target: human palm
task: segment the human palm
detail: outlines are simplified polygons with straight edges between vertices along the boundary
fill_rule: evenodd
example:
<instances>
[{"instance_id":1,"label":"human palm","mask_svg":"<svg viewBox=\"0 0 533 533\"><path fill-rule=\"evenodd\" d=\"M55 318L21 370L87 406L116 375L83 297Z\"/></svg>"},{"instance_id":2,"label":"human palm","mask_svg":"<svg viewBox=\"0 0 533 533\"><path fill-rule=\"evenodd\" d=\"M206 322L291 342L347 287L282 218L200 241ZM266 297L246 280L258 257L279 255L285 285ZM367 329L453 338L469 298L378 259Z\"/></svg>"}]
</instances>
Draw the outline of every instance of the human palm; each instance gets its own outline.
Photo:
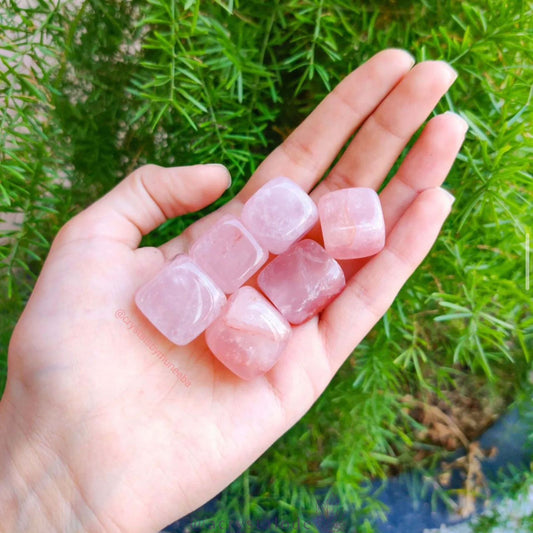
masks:
<instances>
[{"instance_id":1,"label":"human palm","mask_svg":"<svg viewBox=\"0 0 533 533\"><path fill-rule=\"evenodd\" d=\"M467 129L463 120L451 113L432 118L381 196L387 232L386 248L369 260L341 262L347 277L347 289L319 315L293 329L293 336L283 356L270 372L249 382L240 380L216 360L201 337L184 347L175 346L152 327L134 305L133 294L169 260L182 251L223 212L239 213L242 203L267 180L285 174L309 191L316 202L323 193L342 187L357 186L379 188L396 159L455 78L452 70L442 62L424 62L412 68L411 56L399 50L385 50L348 76L262 164L239 194L221 209L189 227L182 235L158 248L138 248L142 236L166 220L212 203L227 187L229 175L219 164L166 169L150 165L138 169L104 197L71 220L56 237L33 294L15 330L10 344L8 383L0 407L0 415L11 427L0 440L21 480L19 485L30 484L37 463L56 473L43 486L54 487L62 504L43 494L45 515L55 504L85 531L149 531L158 529L198 507L229 484L309 409L350 353L390 305L400 288L430 249L451 206L451 197L439 188L451 166ZM357 134L324 181L316 185L355 130ZM181 381L168 365L173 364L187 378ZM321 238L318 229L311 236Z\"/></svg>"}]
</instances>

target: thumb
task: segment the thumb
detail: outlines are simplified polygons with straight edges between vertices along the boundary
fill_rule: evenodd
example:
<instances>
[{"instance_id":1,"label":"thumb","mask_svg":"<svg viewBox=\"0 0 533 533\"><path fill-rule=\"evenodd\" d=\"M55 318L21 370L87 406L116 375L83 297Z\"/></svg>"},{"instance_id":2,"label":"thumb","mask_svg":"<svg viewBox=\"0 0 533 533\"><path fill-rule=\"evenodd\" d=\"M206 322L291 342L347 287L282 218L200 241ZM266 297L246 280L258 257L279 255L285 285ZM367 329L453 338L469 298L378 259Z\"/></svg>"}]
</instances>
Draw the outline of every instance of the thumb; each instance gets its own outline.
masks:
<instances>
[{"instance_id":1,"label":"thumb","mask_svg":"<svg viewBox=\"0 0 533 533\"><path fill-rule=\"evenodd\" d=\"M138 246L143 235L147 234L168 219L201 209L215 201L228 187L231 182L230 174L224 166L217 164L200 165L166 168L155 165L145 165L136 170L105 195L66 224L56 239L63 244L69 240L101 237L122 242L134 249Z\"/></svg>"}]
</instances>

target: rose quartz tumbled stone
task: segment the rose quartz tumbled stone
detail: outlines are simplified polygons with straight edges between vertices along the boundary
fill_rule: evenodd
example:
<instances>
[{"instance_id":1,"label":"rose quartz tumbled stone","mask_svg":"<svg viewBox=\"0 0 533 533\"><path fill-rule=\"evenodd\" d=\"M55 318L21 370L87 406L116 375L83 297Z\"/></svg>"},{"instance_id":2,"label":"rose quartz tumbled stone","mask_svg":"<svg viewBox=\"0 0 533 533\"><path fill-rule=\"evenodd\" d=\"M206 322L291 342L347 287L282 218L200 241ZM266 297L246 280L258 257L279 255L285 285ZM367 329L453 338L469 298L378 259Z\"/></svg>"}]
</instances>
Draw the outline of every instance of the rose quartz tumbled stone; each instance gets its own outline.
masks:
<instances>
[{"instance_id":1,"label":"rose quartz tumbled stone","mask_svg":"<svg viewBox=\"0 0 533 533\"><path fill-rule=\"evenodd\" d=\"M299 324L321 311L345 287L345 277L340 266L319 244L312 240L307 239L296 243L284 253L275 258L259 275L258 282L261 289L280 311L287 320L293 324Z\"/></svg>"},{"instance_id":2,"label":"rose quartz tumbled stone","mask_svg":"<svg viewBox=\"0 0 533 533\"><path fill-rule=\"evenodd\" d=\"M241 214L241 218L244 224L259 242L262 245L274 254L280 254L286 250L312 228L318 219L317 207L305 191L288 178L280 177L268 182L255 193L245 204Z\"/></svg>"},{"instance_id":3,"label":"rose quartz tumbled stone","mask_svg":"<svg viewBox=\"0 0 533 533\"><path fill-rule=\"evenodd\" d=\"M247 286L241 288L231 296L219 317L213 322L206 331L206 341L213 354L226 366L233 372L243 379L251 379L266 372L276 363L286 346L291 334L291 328L289 324L277 310L257 291L251 287Z\"/></svg>"},{"instance_id":4,"label":"rose quartz tumbled stone","mask_svg":"<svg viewBox=\"0 0 533 533\"><path fill-rule=\"evenodd\" d=\"M193 259L215 282L225 293L229 294L234 292L250 278L268 259L268 253L254 238L238 218L230 215L226 215L216 222L207 232L194 242L189 253Z\"/></svg>"},{"instance_id":5,"label":"rose quartz tumbled stone","mask_svg":"<svg viewBox=\"0 0 533 533\"><path fill-rule=\"evenodd\" d=\"M178 345L184 345L189 343L204 331L219 314L226 300L225 295L205 273L186 255L179 255L153 278L139 289L136 294L135 299L137 306L154 326L171 341Z\"/></svg>"},{"instance_id":6,"label":"rose quartz tumbled stone","mask_svg":"<svg viewBox=\"0 0 533 533\"><path fill-rule=\"evenodd\" d=\"M330 255L337 259L351 259L360 258L372 255L378 252L385 246L385 228L383 215L379 197L373 189L360 187L354 188L340 189L326 194L320 198L318 206L325 248Z\"/></svg>"}]
</instances>

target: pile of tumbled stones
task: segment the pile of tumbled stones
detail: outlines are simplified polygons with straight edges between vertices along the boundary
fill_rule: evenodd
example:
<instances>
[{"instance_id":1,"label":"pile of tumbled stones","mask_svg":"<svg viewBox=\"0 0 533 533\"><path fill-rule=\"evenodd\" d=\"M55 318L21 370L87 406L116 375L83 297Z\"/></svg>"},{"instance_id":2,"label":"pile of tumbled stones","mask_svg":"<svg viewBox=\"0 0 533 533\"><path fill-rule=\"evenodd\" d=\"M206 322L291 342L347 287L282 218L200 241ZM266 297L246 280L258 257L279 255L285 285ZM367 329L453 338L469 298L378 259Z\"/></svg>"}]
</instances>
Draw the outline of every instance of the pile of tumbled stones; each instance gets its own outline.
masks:
<instances>
[{"instance_id":1,"label":"pile of tumbled stones","mask_svg":"<svg viewBox=\"0 0 533 533\"><path fill-rule=\"evenodd\" d=\"M290 324L299 325L321 311L346 287L344 273L336 259L353 259L370 256L380 251L385 243L384 221L379 197L372 188L347 188L330 192L321 197L317 207L308 194L290 179L281 177L268 181L245 203L240 218L225 214L191 246L189 253L178 255L136 293L135 300L138 307L150 322L171 341L178 345L186 345L205 331L206 342L213 354L228 368L243 379L251 379L270 370L284 352L292 332ZM320 218L324 248L314 240L302 239L316 224ZM258 275L257 284L263 294L251 286L242 286L269 260L269 252L276 255Z\"/></svg>"}]
</instances>

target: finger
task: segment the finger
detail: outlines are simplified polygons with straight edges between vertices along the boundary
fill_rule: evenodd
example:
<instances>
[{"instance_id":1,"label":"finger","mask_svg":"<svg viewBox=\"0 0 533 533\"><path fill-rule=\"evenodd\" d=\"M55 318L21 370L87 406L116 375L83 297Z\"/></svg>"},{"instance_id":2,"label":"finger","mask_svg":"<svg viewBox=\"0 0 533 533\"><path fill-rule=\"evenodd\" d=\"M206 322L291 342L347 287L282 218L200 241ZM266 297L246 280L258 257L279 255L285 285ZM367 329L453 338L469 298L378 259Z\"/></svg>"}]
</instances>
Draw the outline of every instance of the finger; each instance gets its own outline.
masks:
<instances>
[{"instance_id":1,"label":"finger","mask_svg":"<svg viewBox=\"0 0 533 533\"><path fill-rule=\"evenodd\" d=\"M286 140L265 159L241 193L240 198L244 201L268 180L278 176L288 176L306 190L310 190L326 171L349 138L360 125L410 69L415 61L405 50L388 49L377 54L345 78L289 136Z\"/></svg>"},{"instance_id":2,"label":"finger","mask_svg":"<svg viewBox=\"0 0 533 533\"><path fill-rule=\"evenodd\" d=\"M402 286L426 256L436 239L443 223L450 211L454 198L441 188L432 188L421 192L396 225L388 237L385 248L370 260L349 281L345 289L320 316L319 328L329 356L332 370L336 371L352 351L389 308Z\"/></svg>"},{"instance_id":3,"label":"finger","mask_svg":"<svg viewBox=\"0 0 533 533\"><path fill-rule=\"evenodd\" d=\"M58 240L98 237L110 239L124 243L134 249L138 246L143 235L147 234L168 219L201 209L215 200L226 190L230 182L230 175L226 168L217 164L208 164L182 167L166 168L154 165L146 165L137 169L103 197L72 219L59 234Z\"/></svg>"},{"instance_id":4,"label":"finger","mask_svg":"<svg viewBox=\"0 0 533 533\"><path fill-rule=\"evenodd\" d=\"M439 187L444 182L459 151L467 129L467 123L459 116L451 112L447 112L430 120L419 138L408 154L395 175L380 194L380 199L383 210L386 234L388 234L420 192L429 188ZM344 272L347 279L354 275L369 259L342 262Z\"/></svg>"},{"instance_id":5,"label":"finger","mask_svg":"<svg viewBox=\"0 0 533 533\"><path fill-rule=\"evenodd\" d=\"M442 61L428 61L417 65L402 80L364 123L339 161L332 170L326 180L319 185L317 195L340 188L358 186L378 189L411 137L421 125L453 82L457 75L451 67Z\"/></svg>"},{"instance_id":6,"label":"finger","mask_svg":"<svg viewBox=\"0 0 533 533\"><path fill-rule=\"evenodd\" d=\"M384 212L386 231L388 233L420 192L428 188L439 187L445 180L455 160L464 140L468 125L458 114L447 112L431 119L403 162L395 175L380 194L380 199Z\"/></svg>"}]
</instances>

